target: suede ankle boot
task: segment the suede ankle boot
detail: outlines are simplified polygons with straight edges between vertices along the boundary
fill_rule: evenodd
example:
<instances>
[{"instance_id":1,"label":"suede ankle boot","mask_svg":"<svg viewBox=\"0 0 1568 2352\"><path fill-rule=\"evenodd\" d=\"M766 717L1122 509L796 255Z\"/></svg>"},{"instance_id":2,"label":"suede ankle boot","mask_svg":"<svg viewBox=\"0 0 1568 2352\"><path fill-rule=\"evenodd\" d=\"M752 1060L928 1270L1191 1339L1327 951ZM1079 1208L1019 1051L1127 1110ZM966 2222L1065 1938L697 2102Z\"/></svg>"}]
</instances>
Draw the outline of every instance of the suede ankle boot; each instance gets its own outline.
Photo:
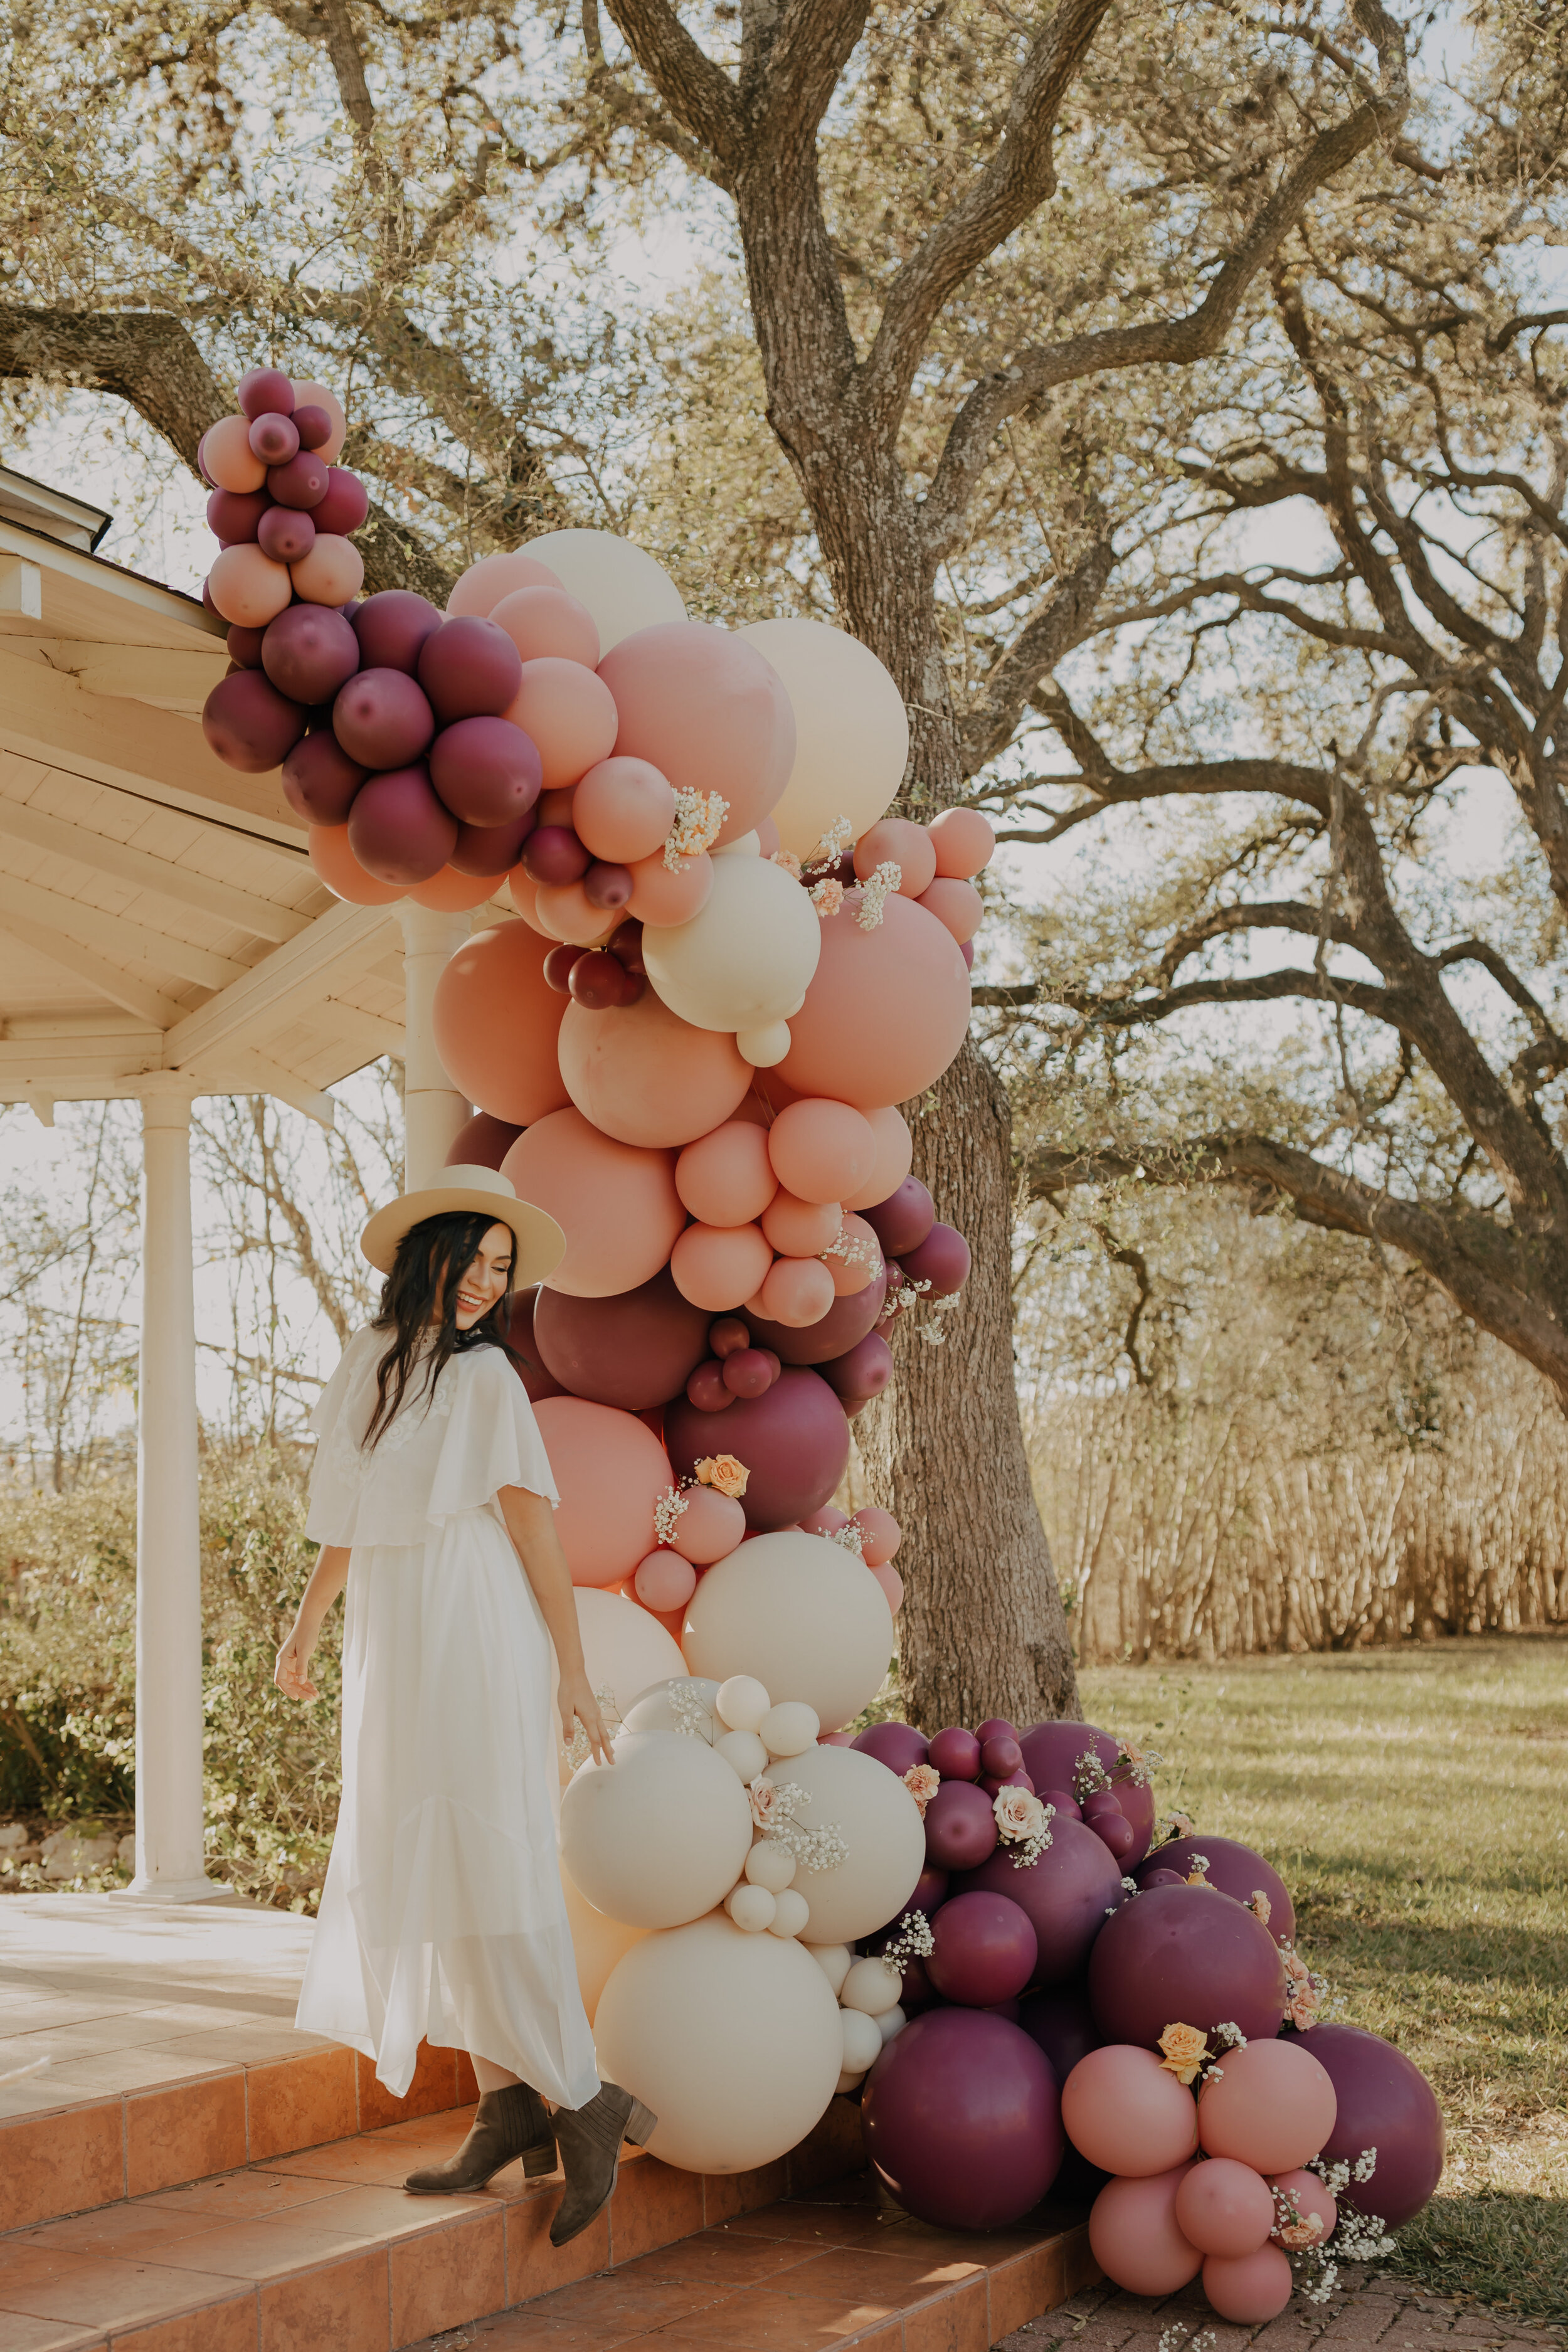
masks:
<instances>
[{"instance_id":1,"label":"suede ankle boot","mask_svg":"<svg viewBox=\"0 0 1568 2352\"><path fill-rule=\"evenodd\" d=\"M549 2232L552 2246L563 2246L588 2226L610 2199L616 2184L622 2141L642 2147L651 2136L658 2119L626 2089L607 2082L587 2105L575 2111L558 2107L553 2120L567 2186Z\"/></svg>"},{"instance_id":2,"label":"suede ankle boot","mask_svg":"<svg viewBox=\"0 0 1568 2352\"><path fill-rule=\"evenodd\" d=\"M405 2190L420 2195L444 2195L471 2192L483 2187L500 2170L521 2157L526 2176L536 2177L552 2172L556 2163L555 2138L550 2117L538 2093L526 2084L517 2084L481 2094L468 2135L460 2149L443 2163L411 2173L405 2181Z\"/></svg>"}]
</instances>

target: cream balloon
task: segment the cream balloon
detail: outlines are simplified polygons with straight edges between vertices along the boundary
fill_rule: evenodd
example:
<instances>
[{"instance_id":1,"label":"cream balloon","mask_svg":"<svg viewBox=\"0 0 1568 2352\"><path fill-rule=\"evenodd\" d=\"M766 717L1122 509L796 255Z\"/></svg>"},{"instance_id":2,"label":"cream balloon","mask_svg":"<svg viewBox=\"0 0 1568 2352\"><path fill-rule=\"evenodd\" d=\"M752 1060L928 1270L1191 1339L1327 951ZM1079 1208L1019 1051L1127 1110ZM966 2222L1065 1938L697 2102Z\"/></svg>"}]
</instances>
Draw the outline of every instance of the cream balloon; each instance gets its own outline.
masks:
<instances>
[{"instance_id":1,"label":"cream balloon","mask_svg":"<svg viewBox=\"0 0 1568 2352\"><path fill-rule=\"evenodd\" d=\"M585 1587L574 1590L590 1687L596 1692L607 1689L613 1694L616 1714L624 1723L625 1712L652 1683L683 1675L686 1663L675 1639L648 1612L615 1591Z\"/></svg>"},{"instance_id":2,"label":"cream balloon","mask_svg":"<svg viewBox=\"0 0 1568 2352\"><path fill-rule=\"evenodd\" d=\"M574 528L548 534L526 542L521 551L550 568L568 593L587 607L597 627L602 656L625 637L652 625L686 620L686 609L679 589L663 567L642 549L615 534Z\"/></svg>"},{"instance_id":3,"label":"cream balloon","mask_svg":"<svg viewBox=\"0 0 1568 2352\"><path fill-rule=\"evenodd\" d=\"M591 2026L605 1983L621 1958L649 1931L611 1918L590 1906L564 1870L560 1873L574 1950L580 1994Z\"/></svg>"},{"instance_id":4,"label":"cream balloon","mask_svg":"<svg viewBox=\"0 0 1568 2352\"><path fill-rule=\"evenodd\" d=\"M768 1692L759 1681L746 1675L733 1675L719 1685L714 1707L721 1721L731 1730L756 1733L772 1706Z\"/></svg>"},{"instance_id":5,"label":"cream balloon","mask_svg":"<svg viewBox=\"0 0 1568 2352\"><path fill-rule=\"evenodd\" d=\"M868 2069L880 2053L882 2043L879 2031L873 2018L855 2009L845 2009L840 2011L843 2072L861 2074Z\"/></svg>"},{"instance_id":6,"label":"cream balloon","mask_svg":"<svg viewBox=\"0 0 1568 2352\"><path fill-rule=\"evenodd\" d=\"M900 2031L909 2021L901 2006L896 2006L878 2015L877 2022L884 2046Z\"/></svg>"},{"instance_id":7,"label":"cream balloon","mask_svg":"<svg viewBox=\"0 0 1568 2352\"><path fill-rule=\"evenodd\" d=\"M649 982L669 1009L695 1028L748 1033L767 1028L797 1007L816 971L821 950L821 921L805 891L782 868L758 857L728 857L714 862L712 888L703 908L688 921L672 927L645 926L640 949Z\"/></svg>"},{"instance_id":8,"label":"cream balloon","mask_svg":"<svg viewBox=\"0 0 1568 2352\"><path fill-rule=\"evenodd\" d=\"M809 1944L804 1947L823 1972L833 1990L837 2001L837 1994L853 1963L854 1957L848 1947L843 1944L823 1945Z\"/></svg>"},{"instance_id":9,"label":"cream balloon","mask_svg":"<svg viewBox=\"0 0 1568 2352\"><path fill-rule=\"evenodd\" d=\"M909 732L904 705L892 677L870 650L842 631L812 620L787 618L752 624L737 632L761 652L783 678L796 719L796 757L783 796L771 812L783 847L804 858L837 818L847 817L856 840L882 814L898 791L908 758Z\"/></svg>"},{"instance_id":10,"label":"cream balloon","mask_svg":"<svg viewBox=\"0 0 1568 2352\"><path fill-rule=\"evenodd\" d=\"M717 1682L681 1675L657 1683L642 1692L622 1717L623 1730L629 1732L658 1730L679 1731L683 1725L673 1706L671 1693L677 1684L692 1692L702 1708L694 1724L695 1734L711 1746L721 1729L712 1712L718 1691Z\"/></svg>"},{"instance_id":11,"label":"cream balloon","mask_svg":"<svg viewBox=\"0 0 1568 2352\"><path fill-rule=\"evenodd\" d=\"M750 1883L764 1887L776 1896L789 1887L796 1870L795 1858L787 1848L776 1841L765 1838L753 1844L746 1859L744 1874Z\"/></svg>"},{"instance_id":12,"label":"cream balloon","mask_svg":"<svg viewBox=\"0 0 1568 2352\"><path fill-rule=\"evenodd\" d=\"M742 1874L752 1828L746 1794L732 1771L703 1742L671 1733L653 1732L625 1736L616 1745L615 1764L587 1763L579 1769L563 1794L560 1830L562 1864L588 1903L609 1916L644 1928L670 1927L700 1917L721 1901Z\"/></svg>"},{"instance_id":13,"label":"cream balloon","mask_svg":"<svg viewBox=\"0 0 1568 2352\"><path fill-rule=\"evenodd\" d=\"M790 1758L816 1746L821 1726L815 1710L798 1700L778 1703L767 1711L758 1727L760 1735L771 1757Z\"/></svg>"},{"instance_id":14,"label":"cream balloon","mask_svg":"<svg viewBox=\"0 0 1568 2352\"><path fill-rule=\"evenodd\" d=\"M800 1864L792 1884L810 1906L813 1935L826 1940L854 1942L898 1918L913 1894L925 1864L925 1834L920 1810L900 1780L860 1750L822 1746L780 1768L780 1776L805 1792L806 1802L797 1805L795 1819L806 1832L834 1827L847 1850L843 1863L819 1871Z\"/></svg>"},{"instance_id":15,"label":"cream balloon","mask_svg":"<svg viewBox=\"0 0 1568 2352\"><path fill-rule=\"evenodd\" d=\"M771 1892L750 1882L742 1881L726 1898L724 1909L735 1925L746 1934L761 1933L772 1927L776 1915L776 1899Z\"/></svg>"},{"instance_id":16,"label":"cream balloon","mask_svg":"<svg viewBox=\"0 0 1568 2352\"><path fill-rule=\"evenodd\" d=\"M842 2068L842 2029L831 1986L797 1942L766 1934L746 1935L718 1913L637 1944L614 1971L599 2001L595 2033L600 2072L647 2104L660 2119L648 2145L650 2154L677 2168L713 2175L742 2172L773 2161L801 2142L826 2110Z\"/></svg>"},{"instance_id":17,"label":"cream balloon","mask_svg":"<svg viewBox=\"0 0 1568 2352\"><path fill-rule=\"evenodd\" d=\"M774 1915L769 1925L769 1932L780 1937L798 1937L809 1923L809 1906L804 1896L795 1887L786 1887L774 1897Z\"/></svg>"},{"instance_id":18,"label":"cream balloon","mask_svg":"<svg viewBox=\"0 0 1568 2352\"><path fill-rule=\"evenodd\" d=\"M758 831L752 830L740 835L729 842L717 845L710 854L715 857L738 856L757 856L761 855L761 838Z\"/></svg>"},{"instance_id":19,"label":"cream balloon","mask_svg":"<svg viewBox=\"0 0 1568 2352\"><path fill-rule=\"evenodd\" d=\"M855 1961L839 1990L839 2000L842 2007L861 2011L874 2019L898 2004L902 1979L884 1966L879 1958L867 1958Z\"/></svg>"},{"instance_id":20,"label":"cream balloon","mask_svg":"<svg viewBox=\"0 0 1568 2352\"><path fill-rule=\"evenodd\" d=\"M792 1039L787 1020L780 1019L758 1028L740 1030L736 1034L736 1045L743 1059L755 1068L771 1068L784 1059L790 1049Z\"/></svg>"},{"instance_id":21,"label":"cream balloon","mask_svg":"<svg viewBox=\"0 0 1568 2352\"><path fill-rule=\"evenodd\" d=\"M688 1606L682 1635L686 1657L692 1673L725 1676L746 1674L814 1708L825 1729L837 1729L855 1717L877 1693L888 1671L891 1646L889 1611L880 1589L858 1559L823 1536L785 1529L752 1538L706 1571Z\"/></svg>"},{"instance_id":22,"label":"cream balloon","mask_svg":"<svg viewBox=\"0 0 1568 2352\"><path fill-rule=\"evenodd\" d=\"M714 1741L714 1752L726 1762L743 1784L747 1784L767 1769L769 1751L754 1731L735 1729L725 1732Z\"/></svg>"}]
</instances>

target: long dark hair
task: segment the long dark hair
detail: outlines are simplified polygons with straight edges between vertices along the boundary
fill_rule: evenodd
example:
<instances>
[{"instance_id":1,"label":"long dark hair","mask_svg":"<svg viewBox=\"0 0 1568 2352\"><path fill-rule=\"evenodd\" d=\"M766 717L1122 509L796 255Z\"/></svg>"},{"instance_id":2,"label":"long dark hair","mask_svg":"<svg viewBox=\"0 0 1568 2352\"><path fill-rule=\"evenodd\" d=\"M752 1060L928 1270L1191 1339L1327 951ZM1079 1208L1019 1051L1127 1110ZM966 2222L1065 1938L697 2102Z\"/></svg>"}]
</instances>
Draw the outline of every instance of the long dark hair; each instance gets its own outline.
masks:
<instances>
[{"instance_id":1,"label":"long dark hair","mask_svg":"<svg viewBox=\"0 0 1568 2352\"><path fill-rule=\"evenodd\" d=\"M363 1442L374 1448L403 1405L417 1360L423 1360L423 1393L431 1398L442 1370L455 1354L483 1346L498 1346L515 1361L508 1335L516 1244L503 1294L469 1330L460 1332L456 1322L459 1281L477 1254L484 1235L499 1220L482 1212L453 1212L432 1216L413 1226L403 1237L384 1285L374 1328L393 1332L393 1341L377 1366L378 1402Z\"/></svg>"}]
</instances>

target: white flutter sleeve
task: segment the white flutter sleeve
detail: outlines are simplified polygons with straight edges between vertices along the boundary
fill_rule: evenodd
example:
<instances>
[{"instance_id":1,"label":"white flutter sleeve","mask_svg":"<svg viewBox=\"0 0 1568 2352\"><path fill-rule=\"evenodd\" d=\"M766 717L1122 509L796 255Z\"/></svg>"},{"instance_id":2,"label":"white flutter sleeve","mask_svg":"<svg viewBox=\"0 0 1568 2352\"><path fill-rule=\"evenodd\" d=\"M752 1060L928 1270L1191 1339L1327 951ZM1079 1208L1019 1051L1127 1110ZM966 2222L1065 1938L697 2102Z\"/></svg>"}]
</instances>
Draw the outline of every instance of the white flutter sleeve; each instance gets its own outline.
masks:
<instances>
[{"instance_id":1,"label":"white flutter sleeve","mask_svg":"<svg viewBox=\"0 0 1568 2352\"><path fill-rule=\"evenodd\" d=\"M455 1360L458 1379L430 1490L426 1517L434 1522L488 1505L503 1486L519 1486L559 1503L559 1496L542 1439L523 1384L500 1349L486 1348Z\"/></svg>"}]
</instances>

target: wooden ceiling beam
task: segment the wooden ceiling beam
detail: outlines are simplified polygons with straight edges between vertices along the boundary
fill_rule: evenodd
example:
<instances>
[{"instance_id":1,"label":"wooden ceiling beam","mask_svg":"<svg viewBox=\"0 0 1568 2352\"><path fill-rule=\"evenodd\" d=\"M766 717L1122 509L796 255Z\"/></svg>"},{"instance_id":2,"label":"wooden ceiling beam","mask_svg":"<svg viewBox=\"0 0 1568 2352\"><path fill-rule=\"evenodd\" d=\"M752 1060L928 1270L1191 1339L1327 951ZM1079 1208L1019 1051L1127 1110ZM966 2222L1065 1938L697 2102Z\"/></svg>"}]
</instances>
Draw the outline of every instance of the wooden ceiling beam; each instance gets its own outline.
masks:
<instances>
[{"instance_id":1,"label":"wooden ceiling beam","mask_svg":"<svg viewBox=\"0 0 1568 2352\"><path fill-rule=\"evenodd\" d=\"M14 919L19 917L90 949L100 947L116 955L172 972L214 991L223 990L244 974L247 967L231 959L119 915L8 876L0 875L0 929L14 929Z\"/></svg>"},{"instance_id":2,"label":"wooden ceiling beam","mask_svg":"<svg viewBox=\"0 0 1568 2352\"><path fill-rule=\"evenodd\" d=\"M0 797L0 834L155 893L178 905L188 906L276 942L287 941L306 929L310 919L289 908L28 804Z\"/></svg>"}]
</instances>

